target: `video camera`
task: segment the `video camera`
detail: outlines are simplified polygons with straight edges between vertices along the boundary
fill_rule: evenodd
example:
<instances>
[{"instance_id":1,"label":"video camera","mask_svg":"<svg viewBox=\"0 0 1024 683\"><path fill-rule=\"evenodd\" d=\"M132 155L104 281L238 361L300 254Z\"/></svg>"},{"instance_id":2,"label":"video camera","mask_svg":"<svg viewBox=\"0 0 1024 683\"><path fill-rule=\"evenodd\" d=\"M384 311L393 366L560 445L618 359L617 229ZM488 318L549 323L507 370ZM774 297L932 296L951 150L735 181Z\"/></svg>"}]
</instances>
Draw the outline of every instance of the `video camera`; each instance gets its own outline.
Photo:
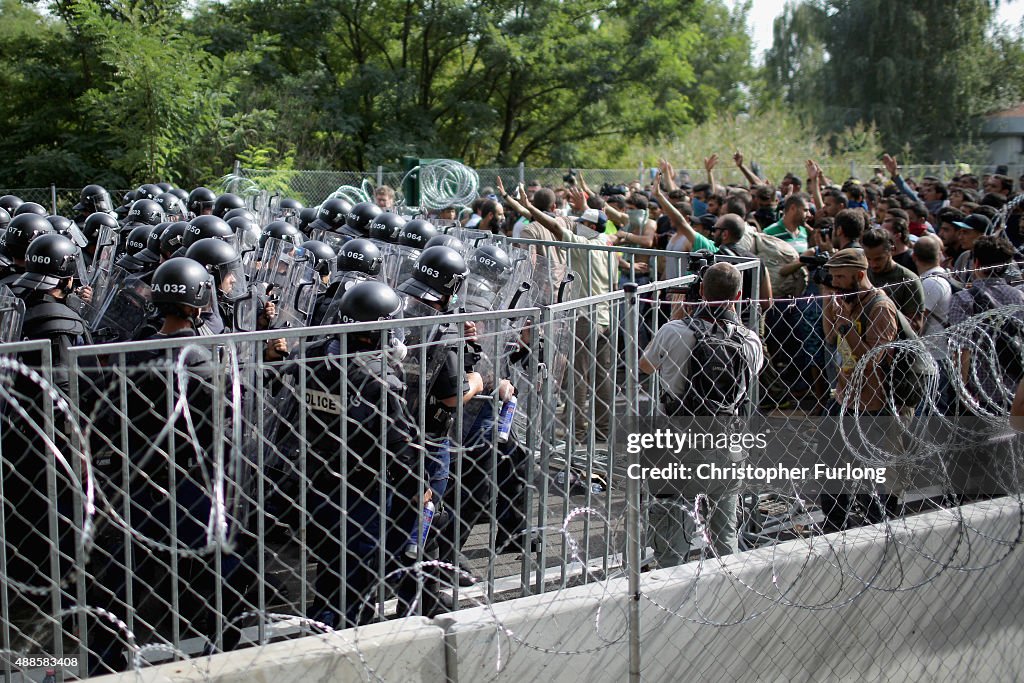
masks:
<instances>
[{"instance_id":1,"label":"video camera","mask_svg":"<svg viewBox=\"0 0 1024 683\"><path fill-rule=\"evenodd\" d=\"M816 252L814 255L808 256L801 255L799 259L801 263L808 266L810 271L811 281L818 286L832 287L832 275L830 271L824 267L830 257L826 254Z\"/></svg>"},{"instance_id":2,"label":"video camera","mask_svg":"<svg viewBox=\"0 0 1024 683\"><path fill-rule=\"evenodd\" d=\"M575 185L577 181L576 180L576 176L577 172L573 169L569 168L567 174L563 176L563 182L567 185Z\"/></svg>"},{"instance_id":3,"label":"video camera","mask_svg":"<svg viewBox=\"0 0 1024 683\"><path fill-rule=\"evenodd\" d=\"M629 194L628 189L623 185L615 185L605 182L601 187L599 192L600 196L607 197L615 195L622 195L624 196Z\"/></svg>"}]
</instances>

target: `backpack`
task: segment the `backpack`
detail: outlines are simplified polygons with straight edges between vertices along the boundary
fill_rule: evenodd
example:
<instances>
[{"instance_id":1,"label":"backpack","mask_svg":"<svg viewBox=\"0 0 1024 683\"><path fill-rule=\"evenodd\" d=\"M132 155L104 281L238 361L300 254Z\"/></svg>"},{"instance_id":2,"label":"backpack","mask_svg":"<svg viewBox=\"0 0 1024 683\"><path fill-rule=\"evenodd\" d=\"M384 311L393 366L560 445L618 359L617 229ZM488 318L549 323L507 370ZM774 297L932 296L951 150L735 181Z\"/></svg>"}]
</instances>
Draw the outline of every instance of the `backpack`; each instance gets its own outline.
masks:
<instances>
[{"instance_id":1,"label":"backpack","mask_svg":"<svg viewBox=\"0 0 1024 683\"><path fill-rule=\"evenodd\" d=\"M958 282L948 271L944 273L935 273L922 277L922 281L929 278L940 278L944 280L950 285L951 295L951 299L959 292L965 289L962 283ZM929 316L941 325L944 330L950 326L947 318L943 318L939 316L933 311L929 311Z\"/></svg>"},{"instance_id":2,"label":"backpack","mask_svg":"<svg viewBox=\"0 0 1024 683\"><path fill-rule=\"evenodd\" d=\"M999 373L1011 381L1014 386L1024 378L1024 322L1012 315L1006 317L997 329L987 329L989 336L993 339ZM1000 307L990 292L973 287L969 291L973 300L975 313L980 313Z\"/></svg>"},{"instance_id":3,"label":"backpack","mask_svg":"<svg viewBox=\"0 0 1024 683\"><path fill-rule=\"evenodd\" d=\"M740 416L749 396L749 388L755 371L747 361L743 340L742 327L734 319L726 318L710 320L703 318L688 318L685 323L696 337L689 361L687 385L682 397L676 402L666 401L666 412L671 415L710 416Z\"/></svg>"},{"instance_id":4,"label":"backpack","mask_svg":"<svg viewBox=\"0 0 1024 683\"><path fill-rule=\"evenodd\" d=\"M891 362L883 377L884 387L893 404L899 407L914 407L921 403L927 394L929 386L937 375L937 370L930 355L922 344L915 345L901 345L894 349ZM906 316L896 307L898 330L897 341L918 341L919 337ZM869 311L886 295L877 293L862 310L862 329L867 329Z\"/></svg>"},{"instance_id":5,"label":"backpack","mask_svg":"<svg viewBox=\"0 0 1024 683\"><path fill-rule=\"evenodd\" d=\"M806 268L800 268L790 275L782 276L779 272L782 267L798 260L799 254L794 246L780 238L751 230L747 230L746 235L747 239L741 241L741 245L747 248L759 258L768 272L773 292L773 296L794 297L802 296L808 281Z\"/></svg>"}]
</instances>

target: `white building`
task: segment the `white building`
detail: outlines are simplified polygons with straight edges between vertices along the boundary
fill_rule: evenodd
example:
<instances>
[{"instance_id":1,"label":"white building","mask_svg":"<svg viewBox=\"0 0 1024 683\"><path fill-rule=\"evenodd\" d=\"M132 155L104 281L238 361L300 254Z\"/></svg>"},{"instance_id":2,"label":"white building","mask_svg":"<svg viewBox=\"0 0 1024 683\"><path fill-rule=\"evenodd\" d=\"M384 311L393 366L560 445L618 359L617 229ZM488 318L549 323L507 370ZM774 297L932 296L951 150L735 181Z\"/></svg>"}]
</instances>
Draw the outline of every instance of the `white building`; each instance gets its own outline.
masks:
<instances>
[{"instance_id":1,"label":"white building","mask_svg":"<svg viewBox=\"0 0 1024 683\"><path fill-rule=\"evenodd\" d=\"M1015 107L988 115L981 131L989 143L990 152L989 161L992 165L1006 164L1012 169L1024 165L1024 102Z\"/></svg>"}]
</instances>

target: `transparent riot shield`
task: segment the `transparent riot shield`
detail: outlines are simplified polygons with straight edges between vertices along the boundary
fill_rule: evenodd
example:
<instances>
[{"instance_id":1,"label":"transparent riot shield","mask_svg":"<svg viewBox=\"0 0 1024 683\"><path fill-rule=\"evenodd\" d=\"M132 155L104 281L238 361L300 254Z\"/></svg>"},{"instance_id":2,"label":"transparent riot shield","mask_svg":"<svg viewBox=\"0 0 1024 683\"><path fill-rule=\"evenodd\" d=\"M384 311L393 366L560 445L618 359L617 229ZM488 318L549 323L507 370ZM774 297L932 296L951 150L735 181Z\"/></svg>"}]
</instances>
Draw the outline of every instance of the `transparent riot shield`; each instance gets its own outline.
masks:
<instances>
[{"instance_id":1,"label":"transparent riot shield","mask_svg":"<svg viewBox=\"0 0 1024 683\"><path fill-rule=\"evenodd\" d=\"M134 339L150 312L152 299L150 286L140 277L133 275L126 276L120 285L111 289L99 312L97 319L90 327L94 342L101 343L127 341Z\"/></svg>"},{"instance_id":2,"label":"transparent riot shield","mask_svg":"<svg viewBox=\"0 0 1024 683\"><path fill-rule=\"evenodd\" d=\"M0 343L20 341L22 325L25 311L25 305L23 300L15 296L8 287L4 286L0 288Z\"/></svg>"},{"instance_id":3,"label":"transparent riot shield","mask_svg":"<svg viewBox=\"0 0 1024 683\"><path fill-rule=\"evenodd\" d=\"M447 232L451 230L460 228L461 224L456 220L451 219L429 218L424 217L429 222L441 231L443 232Z\"/></svg>"},{"instance_id":4,"label":"transparent riot shield","mask_svg":"<svg viewBox=\"0 0 1024 683\"><path fill-rule=\"evenodd\" d=\"M416 318L434 318L440 315L438 311L412 297L404 297L402 321L396 321L398 325L394 331L394 337L405 346L405 356L401 363L403 378L407 388L407 398L413 418L418 421L421 393L428 397L432 388L432 378L440 368L440 359L446 348L442 341L448 331L448 326L426 320L418 323L404 322Z\"/></svg>"},{"instance_id":5,"label":"transparent riot shield","mask_svg":"<svg viewBox=\"0 0 1024 683\"><path fill-rule=\"evenodd\" d=\"M574 278L566 264L551 260L539 254L530 254L527 259L531 280L532 306L546 306L566 300L571 293L571 284Z\"/></svg>"},{"instance_id":6,"label":"transparent riot shield","mask_svg":"<svg viewBox=\"0 0 1024 683\"><path fill-rule=\"evenodd\" d=\"M415 263L422 250L402 245L387 245L387 249L384 253L384 263L381 271L385 282L393 288L402 283L412 275Z\"/></svg>"},{"instance_id":7,"label":"transparent riot shield","mask_svg":"<svg viewBox=\"0 0 1024 683\"><path fill-rule=\"evenodd\" d=\"M323 325L332 325L340 322L340 318L339 313L341 300L346 291L359 282L365 281L372 278L368 274L355 271L338 272L330 285L335 288L333 295L326 306L324 317L318 324Z\"/></svg>"},{"instance_id":8,"label":"transparent riot shield","mask_svg":"<svg viewBox=\"0 0 1024 683\"><path fill-rule=\"evenodd\" d=\"M88 284L93 287L95 293L98 287L103 287L107 283L103 282L109 277L117 254L118 232L109 226L102 226L98 234L94 259L87 280Z\"/></svg>"},{"instance_id":9,"label":"transparent riot shield","mask_svg":"<svg viewBox=\"0 0 1024 683\"><path fill-rule=\"evenodd\" d=\"M471 250L483 244L493 243L494 234L487 231L458 227L452 227L445 232L458 239Z\"/></svg>"}]
</instances>

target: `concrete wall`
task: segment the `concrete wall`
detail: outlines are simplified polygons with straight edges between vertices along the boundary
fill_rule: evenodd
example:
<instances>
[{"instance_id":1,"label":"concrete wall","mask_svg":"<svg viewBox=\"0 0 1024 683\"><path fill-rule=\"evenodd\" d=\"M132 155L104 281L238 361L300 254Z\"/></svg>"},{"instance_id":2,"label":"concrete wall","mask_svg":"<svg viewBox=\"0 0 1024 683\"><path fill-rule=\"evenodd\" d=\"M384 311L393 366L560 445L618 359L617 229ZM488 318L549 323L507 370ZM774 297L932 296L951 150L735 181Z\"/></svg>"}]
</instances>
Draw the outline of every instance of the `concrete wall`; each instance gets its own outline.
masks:
<instances>
[{"instance_id":1,"label":"concrete wall","mask_svg":"<svg viewBox=\"0 0 1024 683\"><path fill-rule=\"evenodd\" d=\"M641 608L643 678L650 681L701 680L1012 680L1024 678L1024 593L1021 589L1021 506L1004 500L975 504L960 511L944 511L913 517L887 534L884 527L869 527L830 537L795 541L712 562L652 572L643 577ZM337 681L367 678L354 653L359 652L382 680L439 680L446 670L453 681L624 681L628 676L625 578L460 612L434 621L406 620L360 629L357 649L350 631L327 638L306 638L200 660L197 673L188 662L148 669L144 681ZM130 676L105 680L140 680Z\"/></svg>"}]
</instances>

